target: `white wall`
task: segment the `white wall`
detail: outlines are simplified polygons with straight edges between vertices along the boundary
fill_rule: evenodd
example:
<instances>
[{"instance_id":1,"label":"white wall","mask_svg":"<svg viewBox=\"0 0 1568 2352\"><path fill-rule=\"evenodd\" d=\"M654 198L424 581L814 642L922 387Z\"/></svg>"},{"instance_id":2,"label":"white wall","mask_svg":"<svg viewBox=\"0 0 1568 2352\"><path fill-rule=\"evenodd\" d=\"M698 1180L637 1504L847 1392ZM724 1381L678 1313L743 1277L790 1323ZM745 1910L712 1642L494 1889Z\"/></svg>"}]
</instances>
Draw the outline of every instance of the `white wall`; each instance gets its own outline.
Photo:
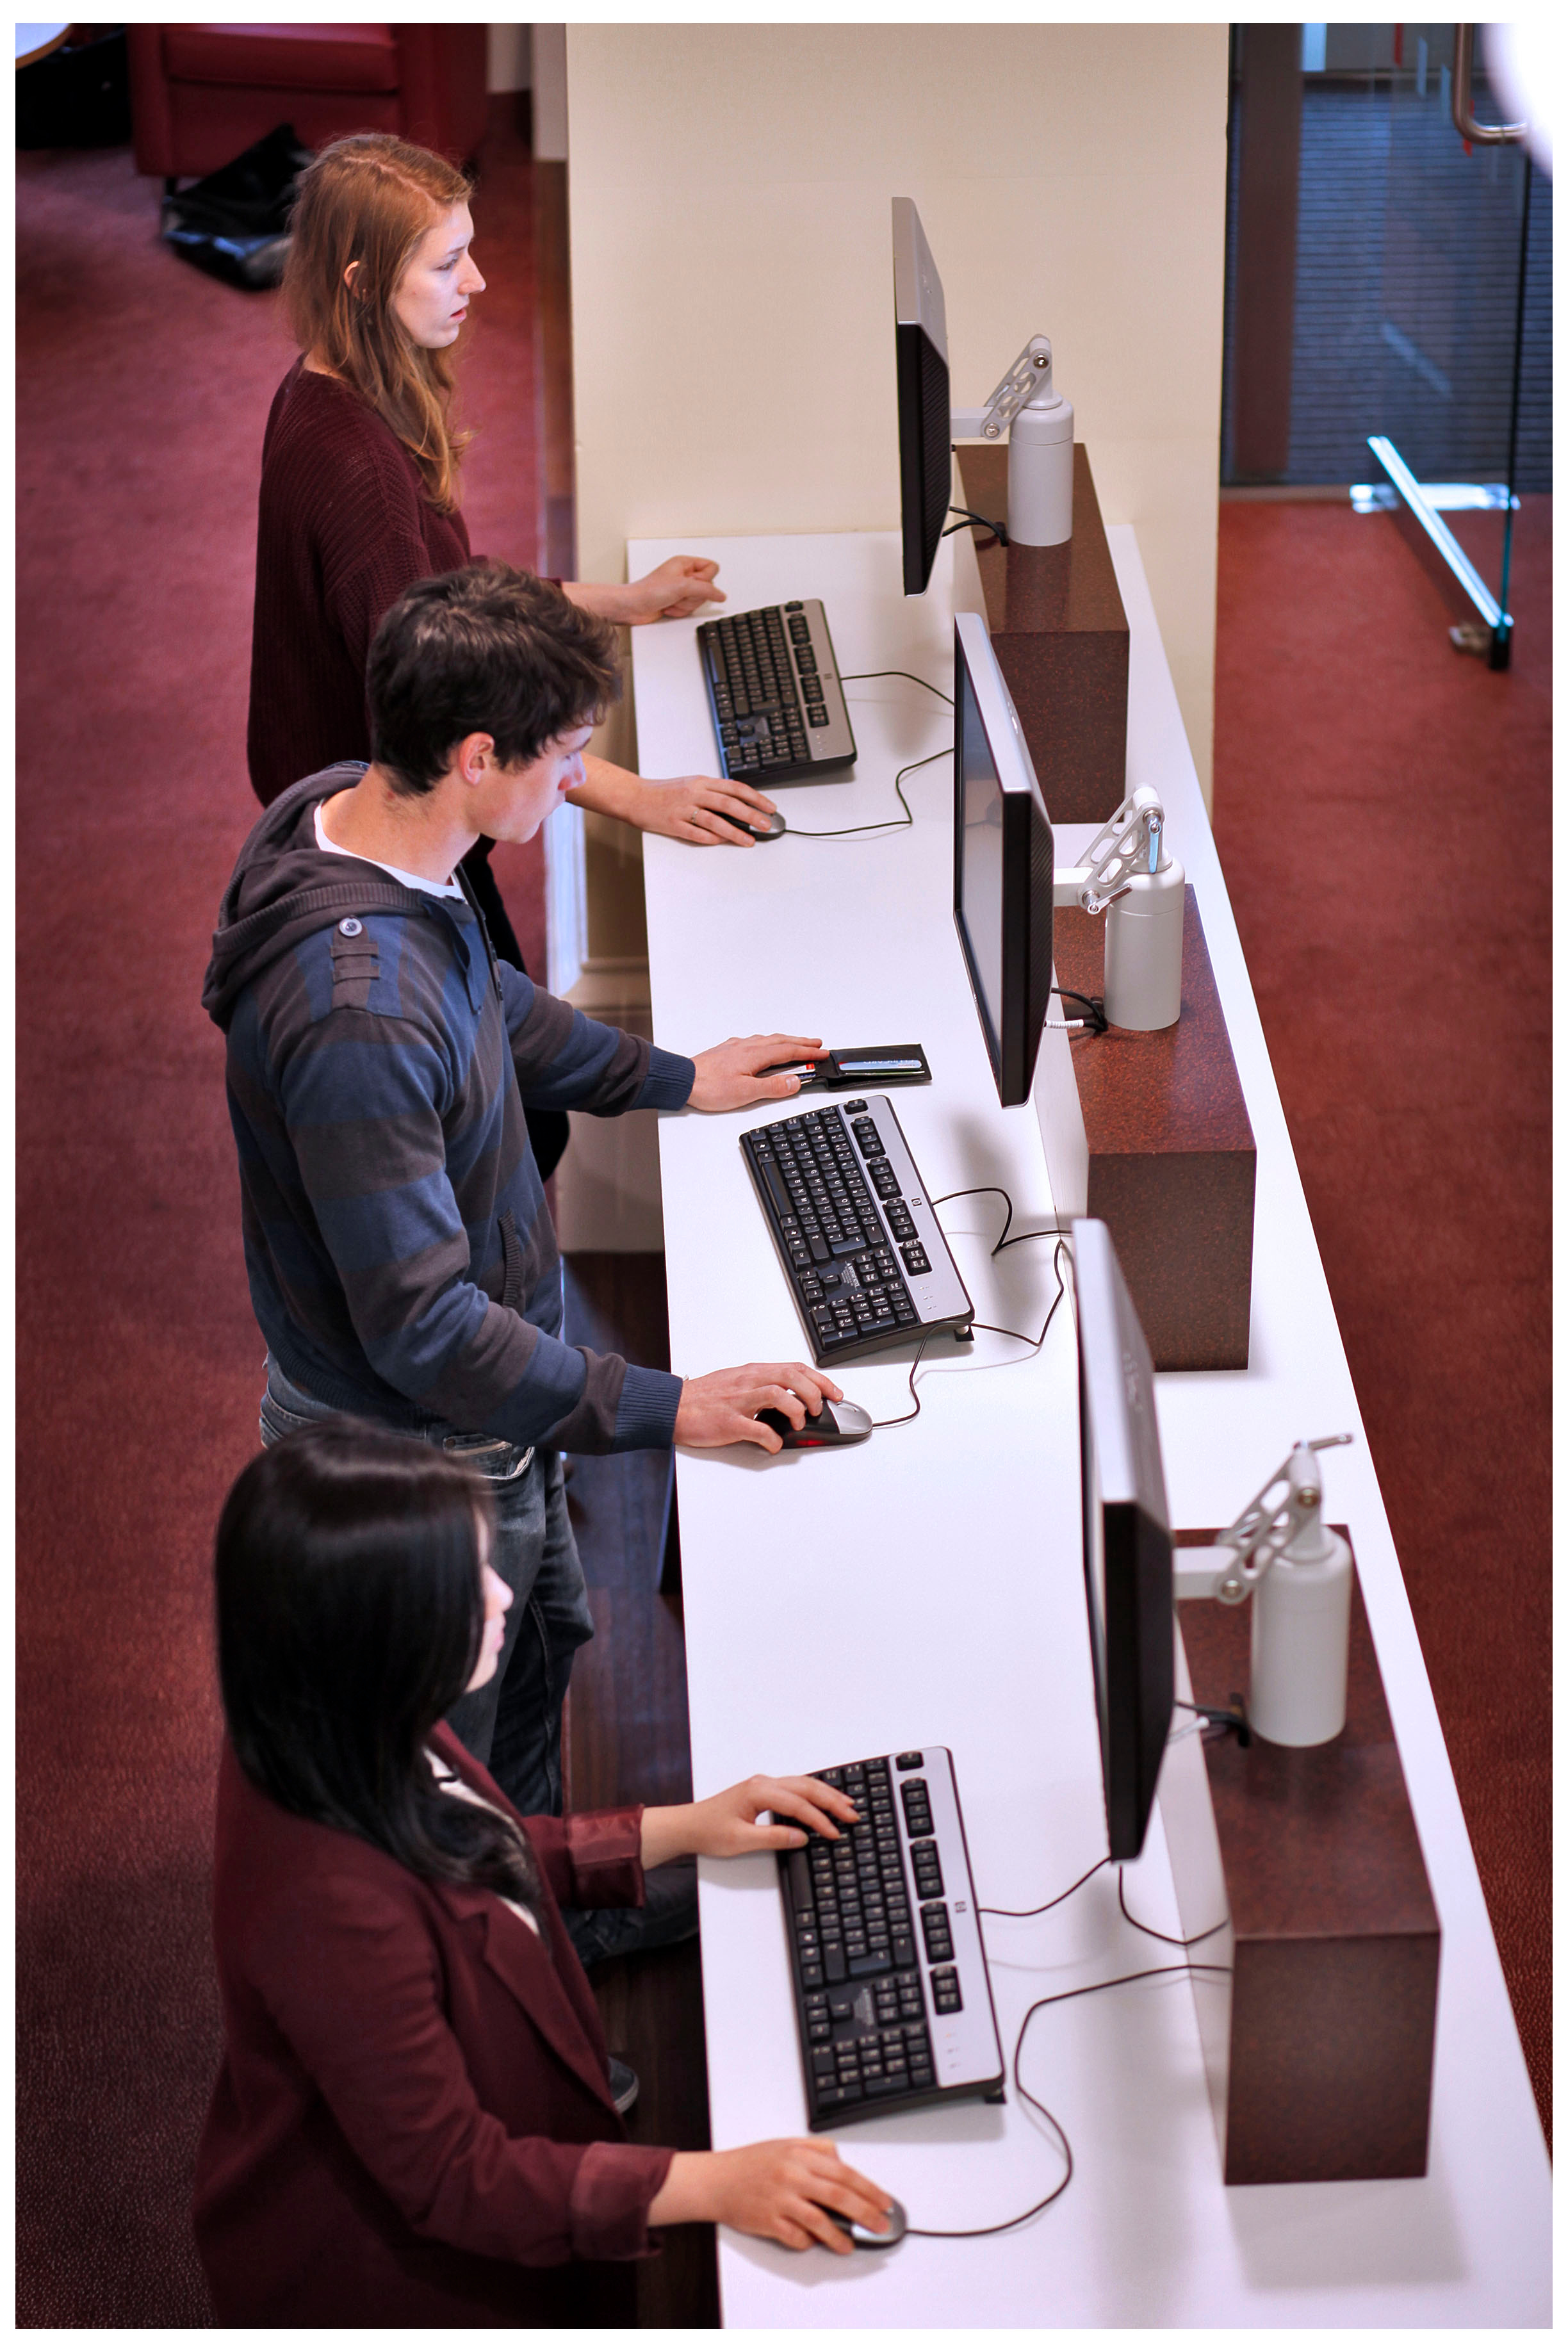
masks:
<instances>
[{"instance_id":1,"label":"white wall","mask_svg":"<svg viewBox=\"0 0 1568 2352\"><path fill-rule=\"evenodd\" d=\"M945 285L955 404L982 401L1032 331L1052 335L1058 384L1074 403L1107 521L1135 523L1194 755L1206 789L1211 765L1227 51L1225 26L567 26L579 557L583 577L622 577L626 536L893 528L899 516L889 198L914 197Z\"/></svg>"},{"instance_id":2,"label":"white wall","mask_svg":"<svg viewBox=\"0 0 1568 2352\"><path fill-rule=\"evenodd\" d=\"M567 106L567 56L566 29L563 24L532 26L531 58L532 100L533 152L537 161L565 161L568 151Z\"/></svg>"},{"instance_id":3,"label":"white wall","mask_svg":"<svg viewBox=\"0 0 1568 2352\"><path fill-rule=\"evenodd\" d=\"M487 91L492 95L525 90L531 87L530 57L530 28L525 25L490 25L487 26Z\"/></svg>"}]
</instances>

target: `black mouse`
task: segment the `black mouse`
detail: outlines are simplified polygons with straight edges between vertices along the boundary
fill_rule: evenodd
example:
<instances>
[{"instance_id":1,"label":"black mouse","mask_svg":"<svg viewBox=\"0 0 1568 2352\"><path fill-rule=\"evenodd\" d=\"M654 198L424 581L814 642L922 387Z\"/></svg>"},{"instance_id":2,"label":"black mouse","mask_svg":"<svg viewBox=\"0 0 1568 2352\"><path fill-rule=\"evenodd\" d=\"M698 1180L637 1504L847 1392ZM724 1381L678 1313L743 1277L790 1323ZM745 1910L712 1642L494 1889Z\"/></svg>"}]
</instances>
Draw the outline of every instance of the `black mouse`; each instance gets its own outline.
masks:
<instances>
[{"instance_id":1,"label":"black mouse","mask_svg":"<svg viewBox=\"0 0 1568 2352\"><path fill-rule=\"evenodd\" d=\"M825 1398L819 1415L807 1415L802 1427L796 1430L784 1412L767 1408L754 1416L782 1437L784 1450L802 1450L858 1444L870 1435L874 1423L865 1409L845 1399L833 1405Z\"/></svg>"},{"instance_id":2,"label":"black mouse","mask_svg":"<svg viewBox=\"0 0 1568 2352\"><path fill-rule=\"evenodd\" d=\"M758 842L763 843L781 837L787 830L786 822L782 813L775 811L769 817L753 824L742 820L734 820Z\"/></svg>"},{"instance_id":3,"label":"black mouse","mask_svg":"<svg viewBox=\"0 0 1568 2352\"><path fill-rule=\"evenodd\" d=\"M879 2233L860 2221L852 2221L834 2209L823 2207L830 2219L844 2231L857 2249L868 2251L888 2251L902 2241L908 2227L906 2210L895 2199L885 2219L885 2226Z\"/></svg>"}]
</instances>

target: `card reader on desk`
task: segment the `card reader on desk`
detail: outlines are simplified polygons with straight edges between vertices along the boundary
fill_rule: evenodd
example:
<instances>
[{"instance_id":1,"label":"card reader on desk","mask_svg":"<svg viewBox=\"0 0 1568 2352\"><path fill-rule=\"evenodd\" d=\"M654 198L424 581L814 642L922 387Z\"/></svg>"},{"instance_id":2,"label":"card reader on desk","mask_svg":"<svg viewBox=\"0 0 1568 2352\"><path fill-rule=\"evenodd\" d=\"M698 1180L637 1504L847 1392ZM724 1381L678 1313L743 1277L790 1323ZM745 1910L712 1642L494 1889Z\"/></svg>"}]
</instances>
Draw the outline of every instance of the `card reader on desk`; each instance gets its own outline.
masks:
<instances>
[{"instance_id":1,"label":"card reader on desk","mask_svg":"<svg viewBox=\"0 0 1568 2352\"><path fill-rule=\"evenodd\" d=\"M816 1058L769 1066L763 1076L795 1075L801 1078L800 1091L852 1091L871 1083L885 1086L931 1083L931 1072L923 1049L917 1042L903 1045L834 1049Z\"/></svg>"}]
</instances>

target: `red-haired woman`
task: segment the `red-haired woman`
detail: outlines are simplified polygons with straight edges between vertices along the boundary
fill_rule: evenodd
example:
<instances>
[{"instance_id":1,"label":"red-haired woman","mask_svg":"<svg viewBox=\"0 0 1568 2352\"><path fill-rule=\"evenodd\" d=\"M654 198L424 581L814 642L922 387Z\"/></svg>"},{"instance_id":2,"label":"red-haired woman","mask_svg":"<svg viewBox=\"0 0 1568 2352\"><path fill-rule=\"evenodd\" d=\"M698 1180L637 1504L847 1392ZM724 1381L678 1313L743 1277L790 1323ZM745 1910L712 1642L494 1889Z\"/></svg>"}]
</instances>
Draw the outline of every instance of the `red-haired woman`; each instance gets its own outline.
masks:
<instances>
[{"instance_id":1,"label":"red-haired woman","mask_svg":"<svg viewBox=\"0 0 1568 2352\"><path fill-rule=\"evenodd\" d=\"M482 278L472 258L468 181L443 158L386 134L361 134L329 145L300 178L283 294L301 354L276 394L264 440L247 746L252 786L265 805L299 779L340 760L371 757L363 680L369 645L383 614L415 579L461 568L472 555L458 498L458 473L468 437L451 427L452 351ZM747 784L694 776L653 783L593 756L571 800L637 826L700 845L754 845L738 819L773 812L773 803ZM571 599L618 625L684 616L721 596L712 562L679 556L627 586L565 584ZM521 966L522 960L481 841L463 865L500 955ZM565 1139L540 1156L547 1175Z\"/></svg>"}]
</instances>

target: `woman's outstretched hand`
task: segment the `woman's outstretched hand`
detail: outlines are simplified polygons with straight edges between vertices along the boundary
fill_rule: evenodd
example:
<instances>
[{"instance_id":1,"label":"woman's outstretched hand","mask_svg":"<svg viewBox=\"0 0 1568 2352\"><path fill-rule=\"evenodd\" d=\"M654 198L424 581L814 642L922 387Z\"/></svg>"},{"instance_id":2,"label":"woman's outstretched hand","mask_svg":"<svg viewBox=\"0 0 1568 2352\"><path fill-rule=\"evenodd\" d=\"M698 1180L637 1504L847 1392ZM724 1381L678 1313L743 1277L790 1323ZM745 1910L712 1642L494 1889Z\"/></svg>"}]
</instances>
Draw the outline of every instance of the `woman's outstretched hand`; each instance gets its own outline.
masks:
<instances>
[{"instance_id":1,"label":"woman's outstretched hand","mask_svg":"<svg viewBox=\"0 0 1568 2352\"><path fill-rule=\"evenodd\" d=\"M842 2162L832 2142L802 2138L765 2142L722 2152L678 2154L648 2211L651 2227L697 2221L716 2221L802 2252L817 2243L839 2254L853 2252L852 2242L832 2221L826 2208L879 2231L885 2228L892 2200L871 2181Z\"/></svg>"},{"instance_id":2,"label":"woman's outstretched hand","mask_svg":"<svg viewBox=\"0 0 1568 2352\"><path fill-rule=\"evenodd\" d=\"M715 560L676 555L637 582L626 583L563 582L563 592L574 604L618 625L637 625L660 620L689 617L707 603L723 604L726 594L713 584L719 566Z\"/></svg>"},{"instance_id":3,"label":"woman's outstretched hand","mask_svg":"<svg viewBox=\"0 0 1568 2352\"><path fill-rule=\"evenodd\" d=\"M695 1853L721 1858L802 1846L807 1827L833 1839L859 1818L845 1792L810 1776L780 1779L760 1773L713 1796L690 1805L645 1809L642 1817L642 1860L645 1870L679 1855ZM770 1811L789 1818L763 1824L758 1816Z\"/></svg>"}]
</instances>

